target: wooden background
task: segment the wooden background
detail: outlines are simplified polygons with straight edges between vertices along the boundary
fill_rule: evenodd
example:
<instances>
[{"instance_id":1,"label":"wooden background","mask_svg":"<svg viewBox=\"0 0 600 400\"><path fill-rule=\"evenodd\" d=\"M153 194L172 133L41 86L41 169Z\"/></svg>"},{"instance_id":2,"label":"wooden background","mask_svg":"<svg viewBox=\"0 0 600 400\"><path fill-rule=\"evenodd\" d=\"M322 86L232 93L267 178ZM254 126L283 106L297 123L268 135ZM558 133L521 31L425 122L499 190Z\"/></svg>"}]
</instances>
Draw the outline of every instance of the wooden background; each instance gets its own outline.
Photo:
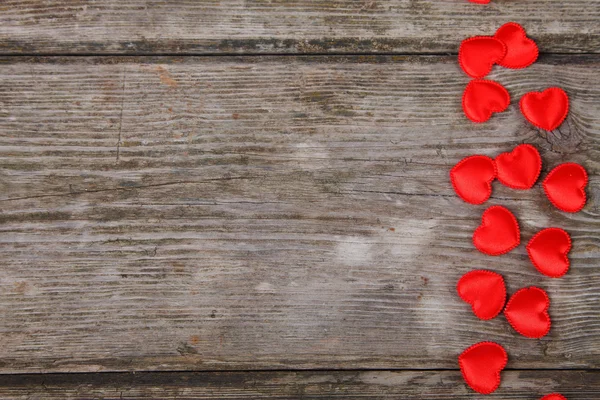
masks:
<instances>
[{"instance_id":1,"label":"wooden background","mask_svg":"<svg viewBox=\"0 0 600 400\"><path fill-rule=\"evenodd\" d=\"M600 0L494 0L487 6L460 0L313 1L302 0L154 1L3 0L0 4L0 397L9 399L266 398L472 399L479 397L463 383L455 358L465 347L483 340L494 340L506 347L510 360L495 399L535 399L557 390L571 399L600 399ZM554 210L539 188L521 193L495 184L492 199L483 206L470 206L458 199L449 184L448 171L460 159L475 152L494 156L521 143L532 143L542 152L544 174L563 161L579 162L590 172L587 207L575 215ZM541 48L540 61L525 70L494 69L490 77L506 86L513 100L508 111L479 126L465 119L459 103L468 78L457 67L456 52L460 40L475 34L490 34L507 21L521 22ZM510 293L530 284L546 288L551 298L552 333L540 340L527 340L514 332L503 317L479 322L454 292L459 276L476 267L502 272ZM509 207L519 219L524 243L506 256L488 257L475 250L470 239L484 209L493 203ZM566 229L574 240L571 271L562 279L543 278L529 263L524 245L536 231L552 225ZM525 93L551 86L563 87L572 99L568 120L554 132L541 131L524 122L517 101Z\"/></svg>"}]
</instances>

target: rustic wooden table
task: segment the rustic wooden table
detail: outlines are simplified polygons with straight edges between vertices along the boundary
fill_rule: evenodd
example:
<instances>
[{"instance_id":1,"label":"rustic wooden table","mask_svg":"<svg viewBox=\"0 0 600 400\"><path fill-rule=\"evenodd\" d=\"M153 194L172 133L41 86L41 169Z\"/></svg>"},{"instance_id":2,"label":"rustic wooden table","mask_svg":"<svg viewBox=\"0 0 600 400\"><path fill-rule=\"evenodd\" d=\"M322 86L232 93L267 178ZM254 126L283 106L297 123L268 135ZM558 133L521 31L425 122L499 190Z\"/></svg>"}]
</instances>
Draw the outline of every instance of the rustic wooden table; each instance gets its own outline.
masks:
<instances>
[{"instance_id":1,"label":"rustic wooden table","mask_svg":"<svg viewBox=\"0 0 600 400\"><path fill-rule=\"evenodd\" d=\"M487 6L460 0L245 0L158 1L2 0L0 10L0 398L15 399L72 399L321 398L480 399L464 384L455 357L475 341L494 340L504 345L511 356L500 388L490 399L535 399L558 390L571 400L600 398L600 0L494 0ZM526 141L540 148L544 173L562 161L580 162L590 173L587 207L577 215L555 211L539 189L519 192L496 185L492 199L484 206L469 206L456 197L447 179L450 166L473 152L494 156ZM491 77L508 87L513 99L509 110L480 125L469 122L461 112L461 93L469 80L456 65L457 44L468 36L491 33L510 20L523 24L543 52L537 64L525 70L494 69ZM542 340L524 340L500 317L488 322L478 321L454 293L457 279L472 268L488 268L504 274L510 294L522 286L539 285L551 295L552 331ZM525 239L543 227L559 226L572 233L572 270L563 279L545 279L530 265L523 245L503 257L486 257L472 248L471 236L486 205L504 204L518 216ZM559 130L544 133L525 122L516 102L524 93L554 85L562 87L571 95L571 114Z\"/></svg>"}]
</instances>

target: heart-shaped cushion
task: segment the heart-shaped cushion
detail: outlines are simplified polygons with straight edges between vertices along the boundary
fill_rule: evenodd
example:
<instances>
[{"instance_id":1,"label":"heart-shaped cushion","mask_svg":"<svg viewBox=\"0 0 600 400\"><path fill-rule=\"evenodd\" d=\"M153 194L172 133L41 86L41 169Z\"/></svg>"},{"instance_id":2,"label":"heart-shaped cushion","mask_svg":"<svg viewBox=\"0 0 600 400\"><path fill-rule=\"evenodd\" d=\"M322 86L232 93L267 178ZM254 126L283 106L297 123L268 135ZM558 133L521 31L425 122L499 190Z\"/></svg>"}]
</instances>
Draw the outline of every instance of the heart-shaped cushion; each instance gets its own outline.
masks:
<instances>
[{"instance_id":1,"label":"heart-shaped cushion","mask_svg":"<svg viewBox=\"0 0 600 400\"><path fill-rule=\"evenodd\" d=\"M514 69L521 69L529 66L537 60L539 53L538 47L534 41L528 38L525 30L520 24L513 22L509 22L500 27L495 34L494 37L504 43L507 47L507 51L503 59L497 62L503 67Z\"/></svg>"},{"instance_id":2,"label":"heart-shaped cushion","mask_svg":"<svg viewBox=\"0 0 600 400\"><path fill-rule=\"evenodd\" d=\"M544 275L555 278L565 275L569 268L570 263L568 258L568 254L571 248L571 239L568 233L562 229L558 228L548 228L539 232L531 239L526 247L529 257L531 261L538 271Z\"/></svg>"},{"instance_id":3,"label":"heart-shaped cushion","mask_svg":"<svg viewBox=\"0 0 600 400\"><path fill-rule=\"evenodd\" d=\"M531 92L524 95L520 101L520 109L525 118L533 125L544 130L551 131L559 127L566 118L568 114L569 106L569 101L568 96L564 90L560 88L555 87L546 89L542 92Z\"/></svg>"},{"instance_id":4,"label":"heart-shaped cushion","mask_svg":"<svg viewBox=\"0 0 600 400\"><path fill-rule=\"evenodd\" d=\"M518 246L520 242L520 231L517 220L513 214L507 209L501 206L492 206L485 211L482 216L482 223L475 231L473 235L473 242L476 248L483 253L494 256L496 256L507 253Z\"/></svg>"},{"instance_id":5,"label":"heart-shaped cushion","mask_svg":"<svg viewBox=\"0 0 600 400\"><path fill-rule=\"evenodd\" d=\"M473 313L481 320L489 320L495 318L502 310L506 301L506 290L504 280L501 275L491 271L485 270L475 270L469 272L462 276L457 285L457 292L462 300L471 305Z\"/></svg>"},{"instance_id":6,"label":"heart-shaped cushion","mask_svg":"<svg viewBox=\"0 0 600 400\"><path fill-rule=\"evenodd\" d=\"M507 52L507 47L503 42L491 36L475 36L462 41L459 49L458 60L463 71L472 78L483 78L491 72L493 65L504 58Z\"/></svg>"},{"instance_id":7,"label":"heart-shaped cushion","mask_svg":"<svg viewBox=\"0 0 600 400\"><path fill-rule=\"evenodd\" d=\"M586 171L581 165L574 163L564 163L554 168L548 175L543 182L543 187L546 195L553 205L559 209L566 212L578 212L586 205L586 195L585 188L588 183L588 176Z\"/></svg>"},{"instance_id":8,"label":"heart-shaped cushion","mask_svg":"<svg viewBox=\"0 0 600 400\"><path fill-rule=\"evenodd\" d=\"M458 196L466 202L472 204L481 204L488 200L492 192L491 182L496 178L496 170L494 162L491 158L483 155L473 155L462 160L453 167L450 172L450 178L454 189Z\"/></svg>"},{"instance_id":9,"label":"heart-shaped cushion","mask_svg":"<svg viewBox=\"0 0 600 400\"><path fill-rule=\"evenodd\" d=\"M510 152L500 154L495 160L498 180L503 184L514 189L521 189L519 190L530 189L535 184L540 174L542 166L542 161L539 153L537 149L531 145L527 144L523 144L518 146Z\"/></svg>"},{"instance_id":10,"label":"heart-shaped cushion","mask_svg":"<svg viewBox=\"0 0 600 400\"><path fill-rule=\"evenodd\" d=\"M490 342L482 342L474 345L465 350L458 358L460 368L464 379L469 386L475 391L482 394L489 394L495 391L499 387L501 380L500 373L506 366L508 359L507 354L503 347L496 343Z\"/></svg>"},{"instance_id":11,"label":"heart-shaped cushion","mask_svg":"<svg viewBox=\"0 0 600 400\"><path fill-rule=\"evenodd\" d=\"M567 398L562 395L558 393L554 393L545 396L541 399L539 400L567 400Z\"/></svg>"},{"instance_id":12,"label":"heart-shaped cushion","mask_svg":"<svg viewBox=\"0 0 600 400\"><path fill-rule=\"evenodd\" d=\"M542 338L549 332L551 325L551 321L548 312L550 301L546 292L542 289L536 287L522 288L514 294L507 303L504 313L509 323L517 332L526 337L531 338Z\"/></svg>"},{"instance_id":13,"label":"heart-shaped cushion","mask_svg":"<svg viewBox=\"0 0 600 400\"><path fill-rule=\"evenodd\" d=\"M477 123L481 123L490 119L493 112L502 112L506 110L510 104L510 96L507 90L500 84L494 81L486 80L472 80L467 86L463 94L462 103L463 110L466 116L472 121Z\"/></svg>"}]
</instances>

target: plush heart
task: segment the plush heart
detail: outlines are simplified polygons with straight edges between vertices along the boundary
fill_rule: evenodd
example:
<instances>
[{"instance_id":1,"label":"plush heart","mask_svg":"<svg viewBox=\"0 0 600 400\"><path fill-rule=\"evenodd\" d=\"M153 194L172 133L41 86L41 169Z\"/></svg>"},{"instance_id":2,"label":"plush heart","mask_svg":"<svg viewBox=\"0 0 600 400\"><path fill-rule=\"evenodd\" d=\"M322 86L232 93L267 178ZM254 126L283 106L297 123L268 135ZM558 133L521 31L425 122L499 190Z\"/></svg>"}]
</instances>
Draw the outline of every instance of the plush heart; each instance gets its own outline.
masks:
<instances>
[{"instance_id":1,"label":"plush heart","mask_svg":"<svg viewBox=\"0 0 600 400\"><path fill-rule=\"evenodd\" d=\"M542 164L540 155L536 148L528 144L523 144L518 146L511 152L503 153L496 157L495 162L497 170L497 176L499 181L503 184L514 189L530 189L536 182L541 172Z\"/></svg>"},{"instance_id":2,"label":"plush heart","mask_svg":"<svg viewBox=\"0 0 600 400\"><path fill-rule=\"evenodd\" d=\"M451 182L455 191L461 199L471 204L481 204L488 200L492 192L491 182L496 178L496 170L494 162L491 158L483 155L473 155L462 160L453 167L450 172L450 176Z\"/></svg>"},{"instance_id":3,"label":"plush heart","mask_svg":"<svg viewBox=\"0 0 600 400\"><path fill-rule=\"evenodd\" d=\"M481 225L475 231L473 235L473 242L476 248L483 253L494 256L505 254L518 246L520 242L520 230L515 216L507 209L501 206L491 206L483 213Z\"/></svg>"},{"instance_id":4,"label":"plush heart","mask_svg":"<svg viewBox=\"0 0 600 400\"><path fill-rule=\"evenodd\" d=\"M462 41L459 48L458 61L463 71L472 78L482 78L491 72L493 65L504 58L507 52L507 47L503 42L491 36L475 36Z\"/></svg>"},{"instance_id":5,"label":"plush heart","mask_svg":"<svg viewBox=\"0 0 600 400\"><path fill-rule=\"evenodd\" d=\"M457 290L459 295L462 300L471 305L474 314L481 320L489 320L495 318L502 310L506 301L506 290L504 280L501 275L491 271L483 270L475 270L467 273L458 281Z\"/></svg>"},{"instance_id":6,"label":"plush heart","mask_svg":"<svg viewBox=\"0 0 600 400\"><path fill-rule=\"evenodd\" d=\"M588 182L588 176L586 171L581 165L574 163L564 163L554 168L548 175L543 182L543 187L546 195L553 205L559 209L566 212L578 212L585 206L586 200L586 195L585 188Z\"/></svg>"},{"instance_id":7,"label":"plush heart","mask_svg":"<svg viewBox=\"0 0 600 400\"><path fill-rule=\"evenodd\" d=\"M481 4L487 4L491 1L489 0L468 0L471 2Z\"/></svg>"},{"instance_id":8,"label":"plush heart","mask_svg":"<svg viewBox=\"0 0 600 400\"><path fill-rule=\"evenodd\" d=\"M567 398L558 393L555 393L544 396L542 399L539 400L567 400Z\"/></svg>"},{"instance_id":9,"label":"plush heart","mask_svg":"<svg viewBox=\"0 0 600 400\"><path fill-rule=\"evenodd\" d=\"M496 82L488 80L472 80L467 86L463 94L462 105L465 115L473 122L481 123L490 119L492 113L505 111L510 103L510 96L507 90L500 84Z\"/></svg>"},{"instance_id":10,"label":"plush heart","mask_svg":"<svg viewBox=\"0 0 600 400\"><path fill-rule=\"evenodd\" d=\"M518 69L528 67L537 60L539 53L538 47L534 41L528 38L525 30L520 24L513 22L509 22L498 29L494 36L497 39L501 41L506 45L507 49L506 56L497 63L506 68Z\"/></svg>"},{"instance_id":11,"label":"plush heart","mask_svg":"<svg viewBox=\"0 0 600 400\"><path fill-rule=\"evenodd\" d=\"M550 305L550 301L546 292L542 289L536 287L522 288L514 294L507 303L504 313L508 321L513 328L522 335L531 338L540 338L544 336L549 332L551 325L551 321L547 311Z\"/></svg>"},{"instance_id":12,"label":"plush heart","mask_svg":"<svg viewBox=\"0 0 600 400\"><path fill-rule=\"evenodd\" d=\"M506 366L508 358L507 354L503 347L494 342L482 342L474 345L465 350L458 358L460 368L464 379L469 386L478 393L485 394L489 394L495 391L499 387L501 380L500 373Z\"/></svg>"},{"instance_id":13,"label":"plush heart","mask_svg":"<svg viewBox=\"0 0 600 400\"><path fill-rule=\"evenodd\" d=\"M566 118L568 114L569 106L569 100L565 91L560 88L555 87L539 92L531 92L524 95L520 101L520 108L525 118L533 125L544 130L551 131L559 127Z\"/></svg>"},{"instance_id":14,"label":"plush heart","mask_svg":"<svg viewBox=\"0 0 600 400\"><path fill-rule=\"evenodd\" d=\"M563 276L568 271L570 263L567 255L571 248L571 240L569 234L561 228L547 228L537 233L529 242L526 248L530 259L538 271L543 274L550 277L557 278Z\"/></svg>"}]
</instances>

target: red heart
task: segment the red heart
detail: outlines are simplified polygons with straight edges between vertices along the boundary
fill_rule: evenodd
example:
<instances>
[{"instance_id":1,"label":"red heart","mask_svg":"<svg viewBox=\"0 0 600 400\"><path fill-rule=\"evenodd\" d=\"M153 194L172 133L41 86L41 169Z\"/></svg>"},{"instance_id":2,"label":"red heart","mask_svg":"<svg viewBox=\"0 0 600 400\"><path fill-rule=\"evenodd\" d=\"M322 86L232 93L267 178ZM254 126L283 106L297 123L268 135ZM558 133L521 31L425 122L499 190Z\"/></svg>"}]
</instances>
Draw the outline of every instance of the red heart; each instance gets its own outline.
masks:
<instances>
[{"instance_id":1,"label":"red heart","mask_svg":"<svg viewBox=\"0 0 600 400\"><path fill-rule=\"evenodd\" d=\"M468 0L471 2L481 4L487 4L491 1L489 0Z\"/></svg>"},{"instance_id":2,"label":"red heart","mask_svg":"<svg viewBox=\"0 0 600 400\"><path fill-rule=\"evenodd\" d=\"M510 103L510 96L507 90L500 84L496 82L488 80L472 80L465 89L462 100L462 106L465 114L471 121L479 123L487 121L494 112L501 112L507 109Z\"/></svg>"},{"instance_id":3,"label":"red heart","mask_svg":"<svg viewBox=\"0 0 600 400\"><path fill-rule=\"evenodd\" d=\"M469 386L478 393L485 394L489 394L495 391L499 387L501 380L500 373L506 366L508 359L507 354L503 347L496 343L490 342L482 342L474 345L465 350L458 358L460 368L464 379Z\"/></svg>"},{"instance_id":4,"label":"red heart","mask_svg":"<svg viewBox=\"0 0 600 400\"><path fill-rule=\"evenodd\" d=\"M585 206L586 200L585 188L588 182L588 176L586 171L581 165L574 163L564 163L554 168L548 175L543 182L543 187L546 195L553 205L559 209L566 212L578 212Z\"/></svg>"},{"instance_id":5,"label":"red heart","mask_svg":"<svg viewBox=\"0 0 600 400\"><path fill-rule=\"evenodd\" d=\"M491 36L475 36L462 41L459 50L458 60L461 67L464 72L471 77L476 78L482 78L491 72L493 65L504 58L507 52L507 47L503 42Z\"/></svg>"},{"instance_id":6,"label":"red heart","mask_svg":"<svg viewBox=\"0 0 600 400\"><path fill-rule=\"evenodd\" d=\"M514 189L530 189L536 182L541 172L542 164L540 155L536 148L528 144L523 144L518 146L511 152L503 153L496 157L495 162L497 170L497 176L500 182L505 185Z\"/></svg>"},{"instance_id":7,"label":"red heart","mask_svg":"<svg viewBox=\"0 0 600 400\"><path fill-rule=\"evenodd\" d=\"M506 301L506 292L504 280L501 275L491 271L483 270L474 270L462 276L457 285L457 290L461 299L472 306L472 310L477 317L482 320L489 320L495 318L502 310Z\"/></svg>"},{"instance_id":8,"label":"red heart","mask_svg":"<svg viewBox=\"0 0 600 400\"><path fill-rule=\"evenodd\" d=\"M559 127L566 118L568 114L569 106L569 101L568 96L565 91L560 88L554 87L540 92L531 92L526 94L521 98L520 103L521 112L530 123L539 128L551 131Z\"/></svg>"},{"instance_id":9,"label":"red heart","mask_svg":"<svg viewBox=\"0 0 600 400\"><path fill-rule=\"evenodd\" d=\"M488 200L492 192L491 182L496 178L496 170L494 162L491 158L483 155L473 155L462 160L453 167L450 172L450 179L455 191L461 199L471 204L481 204Z\"/></svg>"},{"instance_id":10,"label":"red heart","mask_svg":"<svg viewBox=\"0 0 600 400\"><path fill-rule=\"evenodd\" d=\"M473 235L473 242L476 248L483 253L494 256L505 254L518 246L520 242L520 232L517 220L509 210L501 206L491 206L483 213L481 225L475 231Z\"/></svg>"},{"instance_id":11,"label":"red heart","mask_svg":"<svg viewBox=\"0 0 600 400\"><path fill-rule=\"evenodd\" d=\"M513 22L509 22L498 29L494 36L497 39L503 42L507 48L507 52L504 58L497 63L503 67L515 69L525 68L529 66L537 60L539 53L538 47L534 41L528 38L525 29L517 23Z\"/></svg>"},{"instance_id":12,"label":"red heart","mask_svg":"<svg viewBox=\"0 0 600 400\"><path fill-rule=\"evenodd\" d=\"M529 242L526 248L530 259L538 271L544 275L555 278L561 277L568 271L570 263L567 255L571 248L571 240L569 234L561 228L547 228L537 233Z\"/></svg>"},{"instance_id":13,"label":"red heart","mask_svg":"<svg viewBox=\"0 0 600 400\"><path fill-rule=\"evenodd\" d=\"M551 325L551 321L547 311L550 305L550 301L546 292L542 289L536 287L522 288L514 294L507 303L504 313L508 321L513 328L522 335L531 338L542 338L549 332Z\"/></svg>"},{"instance_id":14,"label":"red heart","mask_svg":"<svg viewBox=\"0 0 600 400\"><path fill-rule=\"evenodd\" d=\"M539 400L567 400L567 398L558 393L555 393L544 396L542 399Z\"/></svg>"}]
</instances>

